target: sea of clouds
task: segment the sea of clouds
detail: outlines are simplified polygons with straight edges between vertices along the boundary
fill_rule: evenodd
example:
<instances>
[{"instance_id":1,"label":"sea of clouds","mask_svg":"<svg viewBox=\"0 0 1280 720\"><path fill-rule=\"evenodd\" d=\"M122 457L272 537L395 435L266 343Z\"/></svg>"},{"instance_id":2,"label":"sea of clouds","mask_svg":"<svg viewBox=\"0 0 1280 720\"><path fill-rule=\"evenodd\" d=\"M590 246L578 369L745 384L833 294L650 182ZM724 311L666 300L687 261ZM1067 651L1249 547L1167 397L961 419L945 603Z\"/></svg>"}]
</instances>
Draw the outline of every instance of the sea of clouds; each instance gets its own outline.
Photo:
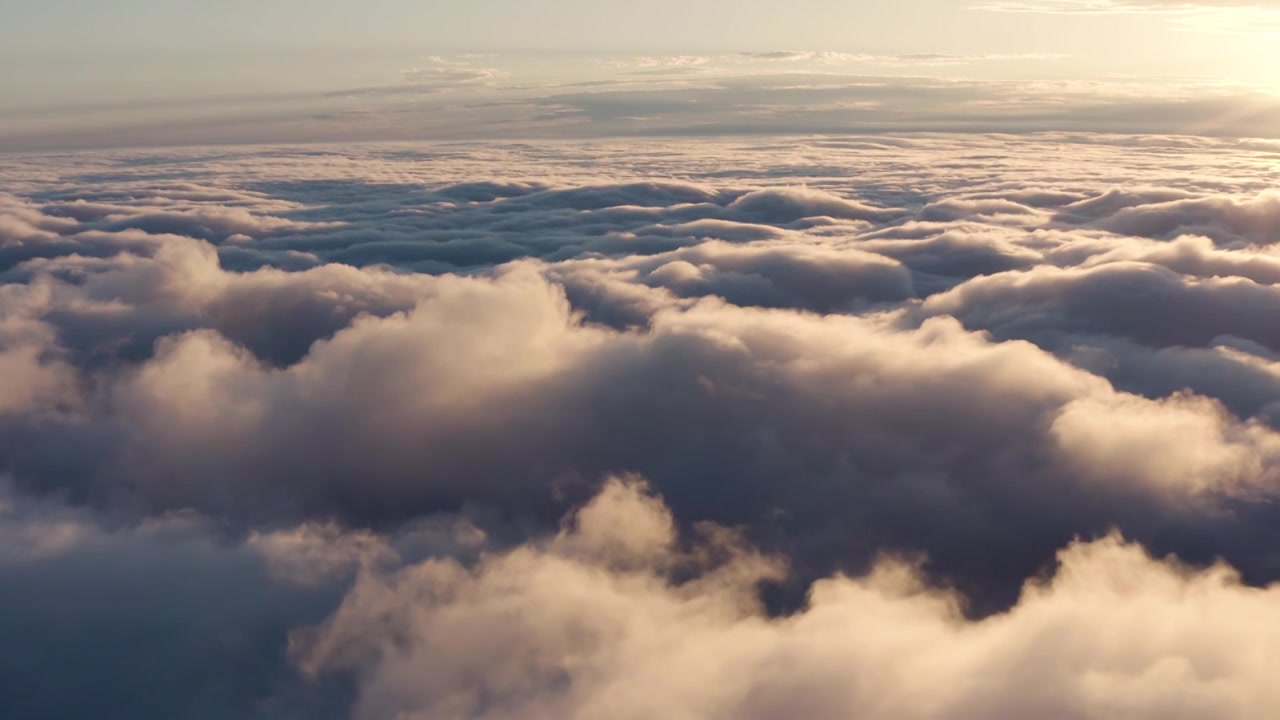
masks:
<instances>
[{"instance_id":1,"label":"sea of clouds","mask_svg":"<svg viewBox=\"0 0 1280 720\"><path fill-rule=\"evenodd\" d=\"M228 148L5 156L0 178L0 717L735 720L931 720L1263 718L1280 700L1273 672L1280 654L1280 509L1280 143L1149 135L918 135Z\"/></svg>"}]
</instances>

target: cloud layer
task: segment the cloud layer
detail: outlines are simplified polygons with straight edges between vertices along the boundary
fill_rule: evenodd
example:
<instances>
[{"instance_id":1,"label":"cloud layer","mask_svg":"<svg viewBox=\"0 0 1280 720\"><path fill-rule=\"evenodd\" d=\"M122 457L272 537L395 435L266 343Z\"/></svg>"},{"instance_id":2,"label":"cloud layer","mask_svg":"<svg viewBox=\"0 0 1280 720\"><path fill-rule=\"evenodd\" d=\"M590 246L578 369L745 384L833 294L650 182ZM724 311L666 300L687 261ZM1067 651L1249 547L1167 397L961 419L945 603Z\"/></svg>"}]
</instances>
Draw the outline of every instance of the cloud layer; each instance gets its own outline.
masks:
<instances>
[{"instance_id":1,"label":"cloud layer","mask_svg":"<svg viewBox=\"0 0 1280 720\"><path fill-rule=\"evenodd\" d=\"M1277 144L1187 137L1050 134L1027 136L882 135L715 141L405 145L98 153L15 157L0 205L0 642L0 714L74 718L89 709L130 716L435 718L650 717L1254 717L1273 701L1264 670L1280 562L1274 505L1280 449L1280 338L1270 321L1280 303L1280 202L1273 190Z\"/></svg>"},{"instance_id":2,"label":"cloud layer","mask_svg":"<svg viewBox=\"0 0 1280 720\"><path fill-rule=\"evenodd\" d=\"M588 139L625 137L731 137L902 132L1084 132L1277 138L1280 106L1271 77L1251 70L1235 80L1145 78L1127 62L1102 74L1079 75L1067 53L855 53L826 50L784 49L728 54L577 58L570 64L536 56L415 58L347 86L340 84L322 91L103 104L68 107L21 107L0 115L7 127L0 135L0 152L284 143ZM1195 29L1233 32L1275 28L1275 10L1222 8L1215 11L1162 13L1158 16ZM1115 5L1002 4L989 9L1070 13L1115 11Z\"/></svg>"},{"instance_id":3,"label":"cloud layer","mask_svg":"<svg viewBox=\"0 0 1280 720\"><path fill-rule=\"evenodd\" d=\"M487 558L471 568L434 560L384 575L363 575L338 611L325 624L293 637L292 648L310 674L360 667L363 682L354 717L581 718L591 717L812 718L988 718L1021 717L1244 718L1276 701L1265 660L1275 639L1276 590L1245 589L1233 571L1220 565L1197 571L1153 558L1116 536L1071 545L1058 555L1055 575L1029 584L1009 613L975 622L963 619L962 601L950 592L928 589L911 563L885 558L864 578L835 577L814 585L805 610L785 619L767 618L754 600L755 584L780 572L777 563L714 533L687 552L677 551L669 514L636 484L614 481L576 517L576 525L547 542ZM721 556L693 582L675 582L673 567L704 564L703 553Z\"/></svg>"}]
</instances>

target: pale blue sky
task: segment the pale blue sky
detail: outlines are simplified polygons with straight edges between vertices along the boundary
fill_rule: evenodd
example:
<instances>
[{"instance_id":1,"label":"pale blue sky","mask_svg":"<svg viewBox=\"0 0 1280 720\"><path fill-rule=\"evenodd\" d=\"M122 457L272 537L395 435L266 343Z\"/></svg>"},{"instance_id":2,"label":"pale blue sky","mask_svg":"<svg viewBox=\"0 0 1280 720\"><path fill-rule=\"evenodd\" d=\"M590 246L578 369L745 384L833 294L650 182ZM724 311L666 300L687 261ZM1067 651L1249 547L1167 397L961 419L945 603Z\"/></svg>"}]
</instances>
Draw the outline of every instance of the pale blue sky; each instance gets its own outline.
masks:
<instances>
[{"instance_id":1,"label":"pale blue sky","mask_svg":"<svg viewBox=\"0 0 1280 720\"><path fill-rule=\"evenodd\" d=\"M591 0L0 0L0 98L0 137L57 128L88 128L147 120L243 119L287 111L330 112L317 98L331 92L366 99L402 82L431 55L450 58L446 67L429 67L430 80L472 72L478 79L448 84L450 92L509 93L554 83L603 82L611 76L680 77L801 71L844 75L903 75L994 80L1151 78L1280 88L1280 12L1227 7L1259 0L1212 0L1213 10L1168 12L1167 0L882 0L649 0L642 2ZM725 61L740 52L825 51L824 60L757 66ZM709 58L696 67L628 65L635 58L675 55ZM949 56L948 61L892 60L922 54ZM490 59L466 58L467 53L488 54ZM217 110L198 103L216 100Z\"/></svg>"}]
</instances>

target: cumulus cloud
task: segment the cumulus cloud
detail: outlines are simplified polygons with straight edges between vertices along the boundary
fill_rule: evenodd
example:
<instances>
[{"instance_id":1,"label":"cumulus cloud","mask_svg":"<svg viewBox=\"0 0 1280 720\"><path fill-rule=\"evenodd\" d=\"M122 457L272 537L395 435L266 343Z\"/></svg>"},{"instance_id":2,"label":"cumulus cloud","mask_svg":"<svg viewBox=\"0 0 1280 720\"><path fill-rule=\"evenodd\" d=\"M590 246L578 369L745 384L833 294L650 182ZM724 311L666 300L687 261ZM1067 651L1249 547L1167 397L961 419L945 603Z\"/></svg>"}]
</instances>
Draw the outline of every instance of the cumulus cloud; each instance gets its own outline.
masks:
<instances>
[{"instance_id":1,"label":"cumulus cloud","mask_svg":"<svg viewBox=\"0 0 1280 720\"><path fill-rule=\"evenodd\" d=\"M677 553L670 515L636 483L613 482L578 515L578 524L545 543L489 556L473 567L435 560L387 574L363 576L331 619L292 638L292 650L309 673L354 672L359 682L356 718L415 717L507 718L696 716L706 718L855 717L876 718L1107 717L1248 717L1276 700L1265 659L1277 606L1276 589L1247 589L1233 570L1221 564L1199 570L1151 557L1118 536L1071 544L1059 554L1053 576L1028 583L1009 612L976 622L964 619L962 597L927 585L910 562L885 558L864 578L832 577L813 586L804 609L786 619L768 618L755 600L755 586L782 570L776 562L713 532L684 553ZM705 554L719 559L691 580L678 580L672 565L706 563Z\"/></svg>"},{"instance_id":2,"label":"cumulus cloud","mask_svg":"<svg viewBox=\"0 0 1280 720\"><path fill-rule=\"evenodd\" d=\"M188 515L158 516L128 527L52 501L37 501L12 492L7 480L0 489L0 678L0 712L9 717L161 716L270 718L312 713L317 717L343 717L344 691L307 688L298 674L276 658L297 620L309 616L319 621L344 590L333 578L318 586L276 581L253 546L222 540L208 522Z\"/></svg>"},{"instance_id":3,"label":"cumulus cloud","mask_svg":"<svg viewBox=\"0 0 1280 720\"><path fill-rule=\"evenodd\" d=\"M1280 303L1273 144L1202 138L1057 134L1012 136L923 134L614 142L332 146L14 156L0 208L0 678L0 714L69 716L85 713L207 717L791 717L1253 717L1270 702L1259 650L1280 572L1275 504L1280 458L1280 338L1271 321Z\"/></svg>"}]
</instances>

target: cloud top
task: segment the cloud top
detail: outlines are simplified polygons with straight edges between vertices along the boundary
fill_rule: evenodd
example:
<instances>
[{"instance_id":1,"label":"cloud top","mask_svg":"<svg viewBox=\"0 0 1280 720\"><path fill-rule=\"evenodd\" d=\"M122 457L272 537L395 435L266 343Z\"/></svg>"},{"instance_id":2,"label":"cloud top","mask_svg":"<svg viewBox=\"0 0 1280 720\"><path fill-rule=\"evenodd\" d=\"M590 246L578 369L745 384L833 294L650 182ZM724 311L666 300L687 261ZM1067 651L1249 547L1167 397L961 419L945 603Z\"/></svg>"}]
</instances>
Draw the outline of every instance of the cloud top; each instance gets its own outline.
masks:
<instances>
[{"instance_id":1,"label":"cloud top","mask_svg":"<svg viewBox=\"0 0 1280 720\"><path fill-rule=\"evenodd\" d=\"M1274 700L1266 659L1276 612L1280 362L1275 143L1185 136L910 134L748 139L220 148L14 157L0 204L0 678L0 716L491 718L694 716L712 718L1258 717Z\"/></svg>"}]
</instances>

